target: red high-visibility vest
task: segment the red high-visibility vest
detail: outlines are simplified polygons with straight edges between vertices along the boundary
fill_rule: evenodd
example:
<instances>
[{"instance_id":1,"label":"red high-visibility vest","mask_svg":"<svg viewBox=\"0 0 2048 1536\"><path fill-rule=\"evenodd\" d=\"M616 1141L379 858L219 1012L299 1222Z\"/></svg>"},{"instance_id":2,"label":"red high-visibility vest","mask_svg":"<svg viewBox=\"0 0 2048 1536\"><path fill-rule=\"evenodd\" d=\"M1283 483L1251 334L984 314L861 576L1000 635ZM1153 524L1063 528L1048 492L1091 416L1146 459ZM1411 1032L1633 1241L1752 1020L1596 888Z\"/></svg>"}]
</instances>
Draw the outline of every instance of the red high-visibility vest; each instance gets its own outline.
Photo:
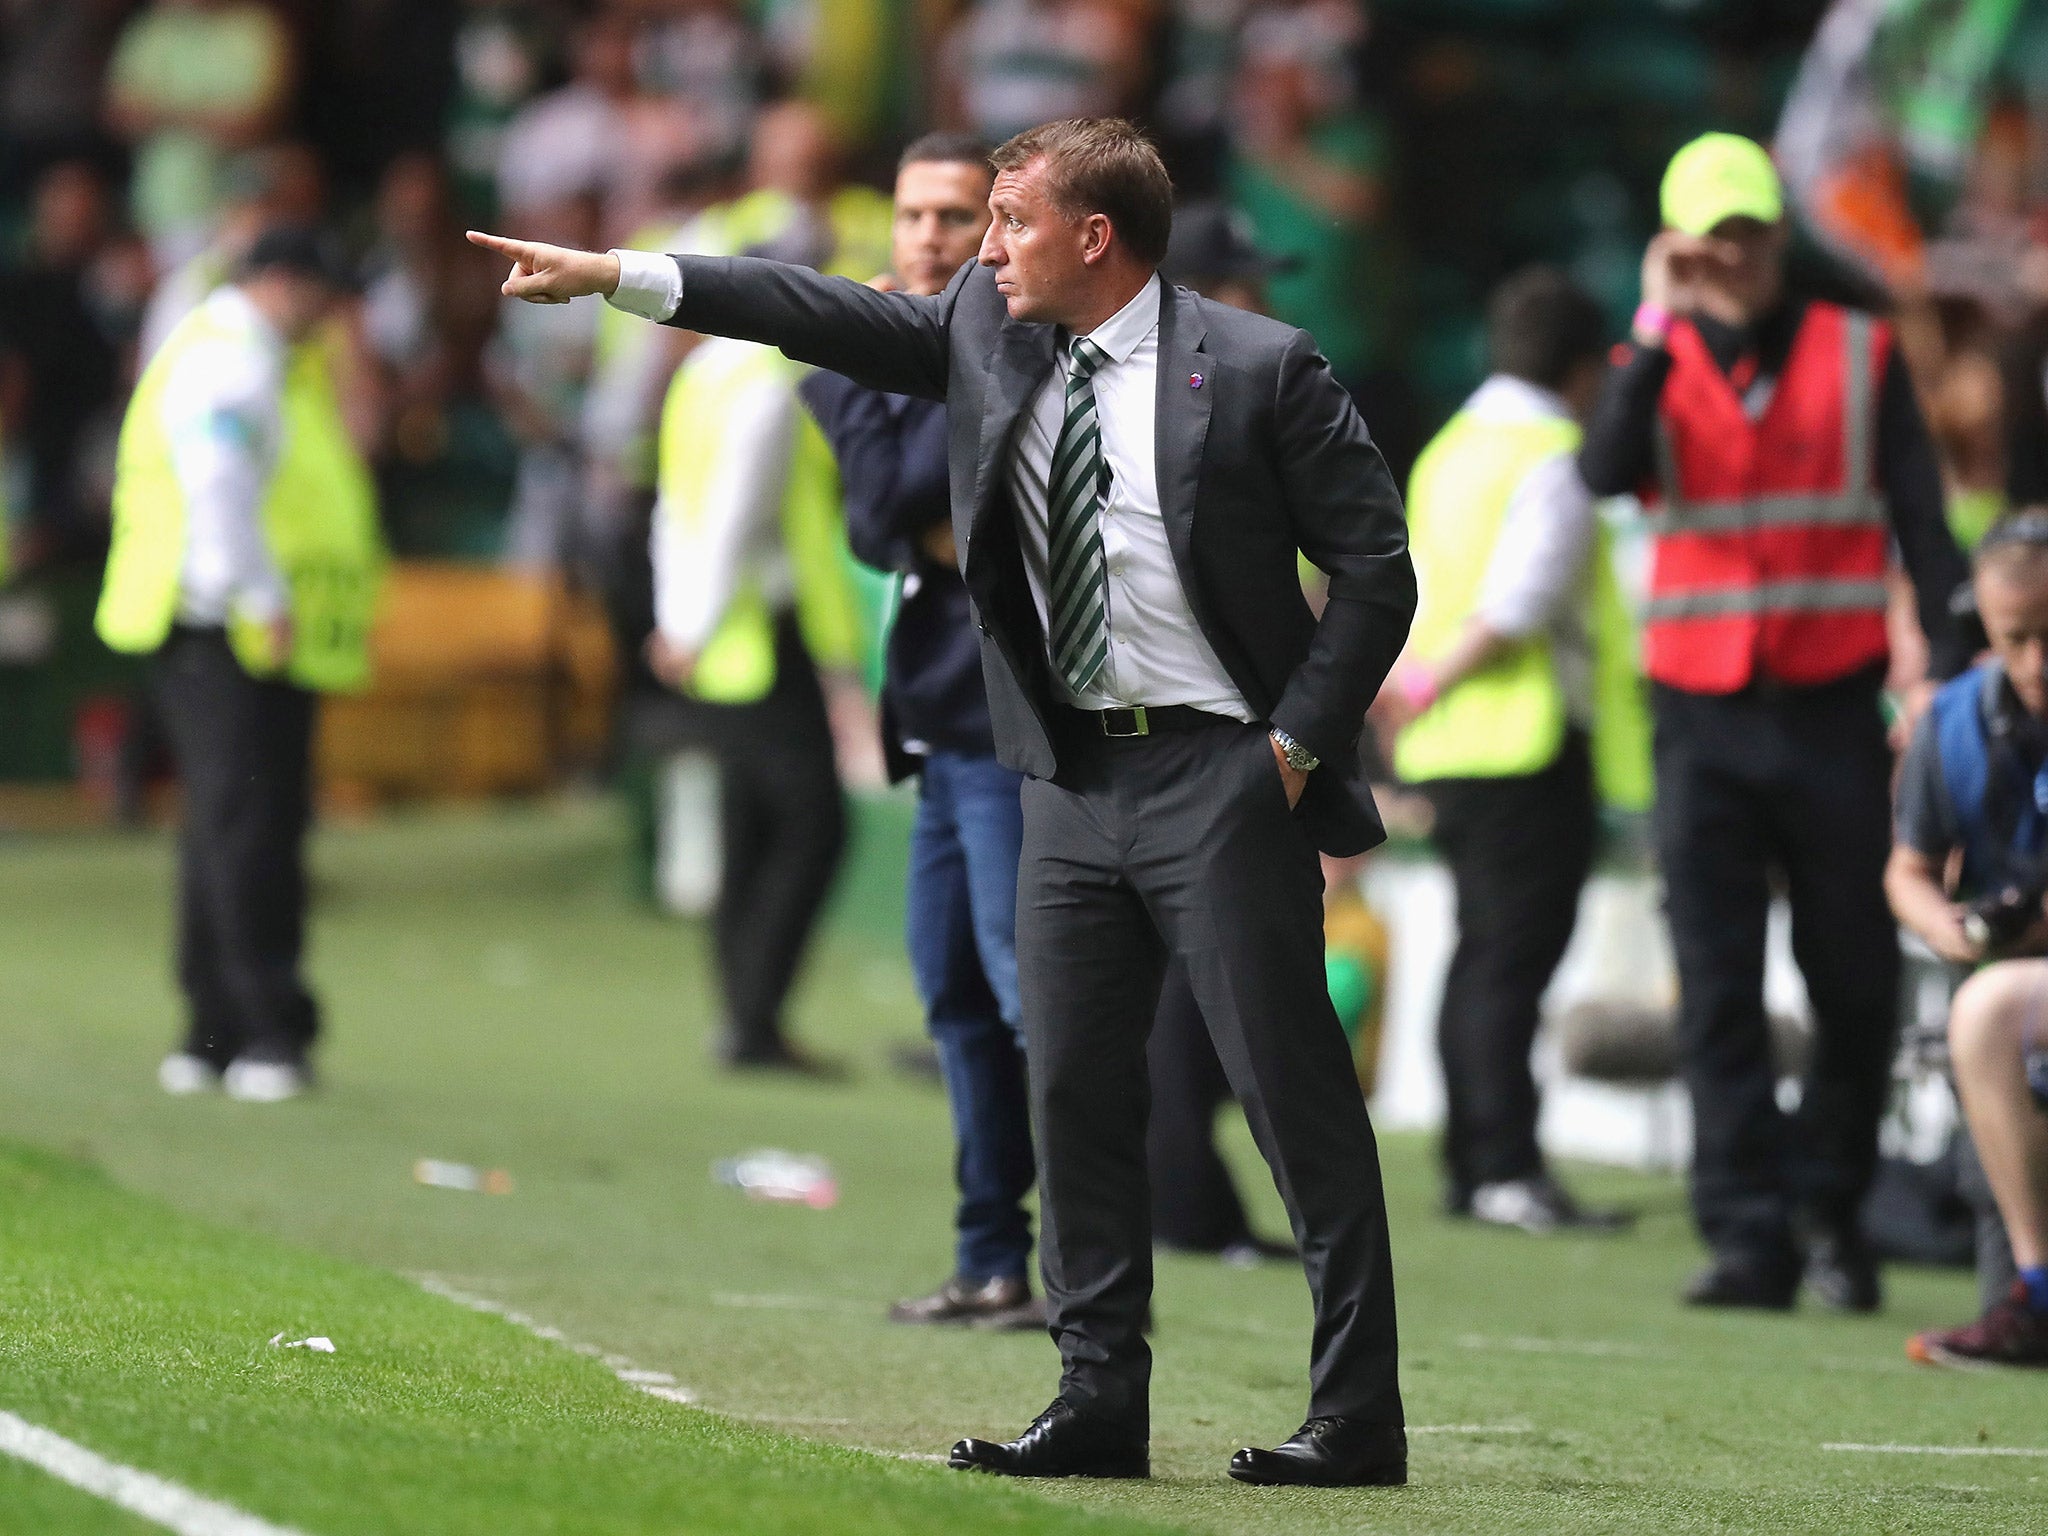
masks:
<instances>
[{"instance_id":1,"label":"red high-visibility vest","mask_svg":"<svg viewBox=\"0 0 2048 1536\"><path fill-rule=\"evenodd\" d=\"M1673 364L1660 400L1658 485L1645 497L1655 536L1645 631L1645 670L1659 682L1691 693L1734 693L1759 677L1794 686L1823 685L1886 659L1885 617L1890 525L1875 479L1877 400L1890 349L1889 328L1863 314L1816 302L1807 308L1768 406L1755 420L1693 326L1681 320L1670 333Z\"/></svg>"}]
</instances>

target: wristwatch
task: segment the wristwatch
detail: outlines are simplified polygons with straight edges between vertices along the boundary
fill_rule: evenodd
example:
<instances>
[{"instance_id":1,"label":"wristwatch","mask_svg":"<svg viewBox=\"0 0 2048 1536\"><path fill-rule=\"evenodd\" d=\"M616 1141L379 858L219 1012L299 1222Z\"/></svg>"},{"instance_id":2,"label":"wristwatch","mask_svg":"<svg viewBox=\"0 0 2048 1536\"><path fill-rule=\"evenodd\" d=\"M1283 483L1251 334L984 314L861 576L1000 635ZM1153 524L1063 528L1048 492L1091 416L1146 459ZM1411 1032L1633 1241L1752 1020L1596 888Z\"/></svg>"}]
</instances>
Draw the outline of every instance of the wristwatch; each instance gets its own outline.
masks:
<instances>
[{"instance_id":1,"label":"wristwatch","mask_svg":"<svg viewBox=\"0 0 2048 1536\"><path fill-rule=\"evenodd\" d=\"M1268 734L1279 748L1288 765L1298 772L1306 774L1319 766L1321 760L1289 734L1278 727L1271 727Z\"/></svg>"}]
</instances>

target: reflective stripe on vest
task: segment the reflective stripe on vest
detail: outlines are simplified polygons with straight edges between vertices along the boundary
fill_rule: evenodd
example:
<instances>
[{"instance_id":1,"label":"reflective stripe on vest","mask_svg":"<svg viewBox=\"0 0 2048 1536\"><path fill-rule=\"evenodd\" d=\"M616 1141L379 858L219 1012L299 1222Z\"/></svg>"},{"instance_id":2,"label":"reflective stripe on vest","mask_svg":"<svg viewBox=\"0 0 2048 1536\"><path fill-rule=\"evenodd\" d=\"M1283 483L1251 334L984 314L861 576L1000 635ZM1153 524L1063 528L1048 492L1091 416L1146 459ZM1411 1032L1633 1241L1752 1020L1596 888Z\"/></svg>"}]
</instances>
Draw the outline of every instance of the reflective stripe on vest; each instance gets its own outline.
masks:
<instances>
[{"instance_id":1,"label":"reflective stripe on vest","mask_svg":"<svg viewBox=\"0 0 2048 1536\"><path fill-rule=\"evenodd\" d=\"M329 339L316 338L297 347L289 357L279 410L283 436L261 515L265 540L288 587L295 642L289 659L269 655L268 630L231 618L229 632L237 657L252 675L284 674L300 686L323 691L357 690L369 681L368 631L384 562L372 478L347 433L332 381ZM192 348L236 339L204 303L173 329L138 381L125 414L117 451L112 541L94 626L103 642L116 651L144 655L162 646L176 616L186 543L186 509L163 416L169 375Z\"/></svg>"},{"instance_id":2,"label":"reflective stripe on vest","mask_svg":"<svg viewBox=\"0 0 2048 1536\"><path fill-rule=\"evenodd\" d=\"M1653 679L1683 690L1707 693L1735 692L1760 673L1795 686L1830 682L1881 660L1888 653L1884 625L1890 532L1885 506L1874 485L1877 387L1885 361L1885 335L1869 317L1830 305L1809 305L1767 408L1753 419L1693 327L1683 323L1672 332L1673 365L1660 406L1657 439L1658 482L1648 517L1656 538L1646 621L1646 667Z\"/></svg>"},{"instance_id":3,"label":"reflective stripe on vest","mask_svg":"<svg viewBox=\"0 0 2048 1536\"><path fill-rule=\"evenodd\" d=\"M1645 616L1653 621L1804 612L1831 613L1884 609L1887 596L1885 582L1854 578L1836 579L1823 578L1758 584L1751 587L1697 590L1657 596L1646 603Z\"/></svg>"},{"instance_id":4,"label":"reflective stripe on vest","mask_svg":"<svg viewBox=\"0 0 2048 1536\"><path fill-rule=\"evenodd\" d=\"M861 661L862 629L850 580L836 462L815 422L800 408L777 529L792 578L796 616L807 649L815 661L829 667L856 667ZM716 467L729 439L726 423L730 402L763 374L782 377L791 388L805 370L770 347L721 339L702 346L677 370L664 404L660 434L660 497L656 515L677 520L690 533L698 526ZM718 626L700 654L685 692L706 703L754 703L768 694L775 683L775 614L756 579L748 573L739 580Z\"/></svg>"}]
</instances>

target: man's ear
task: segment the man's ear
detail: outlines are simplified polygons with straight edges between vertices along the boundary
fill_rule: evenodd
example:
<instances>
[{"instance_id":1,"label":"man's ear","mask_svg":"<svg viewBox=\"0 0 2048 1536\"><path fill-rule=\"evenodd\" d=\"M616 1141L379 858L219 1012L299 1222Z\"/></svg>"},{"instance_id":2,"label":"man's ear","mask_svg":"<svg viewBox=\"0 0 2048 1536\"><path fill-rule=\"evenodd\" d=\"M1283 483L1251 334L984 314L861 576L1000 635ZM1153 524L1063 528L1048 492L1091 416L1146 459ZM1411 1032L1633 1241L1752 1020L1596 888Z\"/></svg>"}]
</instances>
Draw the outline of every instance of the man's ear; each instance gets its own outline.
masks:
<instances>
[{"instance_id":1,"label":"man's ear","mask_svg":"<svg viewBox=\"0 0 2048 1536\"><path fill-rule=\"evenodd\" d=\"M1114 236L1113 225L1106 214L1094 213L1086 216L1083 221L1083 235L1082 258L1086 264L1095 264L1107 258L1112 247Z\"/></svg>"}]
</instances>

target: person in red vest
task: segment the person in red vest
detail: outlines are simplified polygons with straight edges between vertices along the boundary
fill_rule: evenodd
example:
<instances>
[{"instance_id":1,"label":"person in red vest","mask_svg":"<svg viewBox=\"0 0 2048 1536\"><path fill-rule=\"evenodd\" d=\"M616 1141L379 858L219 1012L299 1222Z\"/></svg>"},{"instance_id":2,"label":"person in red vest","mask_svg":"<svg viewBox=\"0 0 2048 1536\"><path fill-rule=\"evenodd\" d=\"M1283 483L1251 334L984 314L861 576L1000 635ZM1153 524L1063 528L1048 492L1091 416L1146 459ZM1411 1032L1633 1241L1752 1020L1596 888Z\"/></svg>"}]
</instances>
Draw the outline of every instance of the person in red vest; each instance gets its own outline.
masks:
<instances>
[{"instance_id":1,"label":"person in red vest","mask_svg":"<svg viewBox=\"0 0 2048 1536\"><path fill-rule=\"evenodd\" d=\"M1894 542L1912 579L1937 678L1961 671L1972 648L1952 605L1968 576L1947 528L1938 465L1889 327L1874 316L1787 292L1782 188L1766 151L1746 138L1709 133L1674 156L1661 187L1664 226L1644 256L1641 306L1587 430L1580 470L1596 495L1640 494L1655 544L1643 637L1655 719L1656 836L1680 981L1679 1039L1696 1124L1691 1201L1712 1260L1683 1293L1693 1305L1790 1308L1802 1284L1834 1308L1869 1312L1881 1303L1878 1267L1856 1220L1873 1171L1895 1040L1900 950L1881 884L1888 846L1890 758L1879 698L1888 660L1885 577ZM1790 897L1793 948L1813 1006L1815 1041L1797 1112L1781 1110L1763 997L1765 925L1774 877Z\"/></svg>"}]
</instances>

